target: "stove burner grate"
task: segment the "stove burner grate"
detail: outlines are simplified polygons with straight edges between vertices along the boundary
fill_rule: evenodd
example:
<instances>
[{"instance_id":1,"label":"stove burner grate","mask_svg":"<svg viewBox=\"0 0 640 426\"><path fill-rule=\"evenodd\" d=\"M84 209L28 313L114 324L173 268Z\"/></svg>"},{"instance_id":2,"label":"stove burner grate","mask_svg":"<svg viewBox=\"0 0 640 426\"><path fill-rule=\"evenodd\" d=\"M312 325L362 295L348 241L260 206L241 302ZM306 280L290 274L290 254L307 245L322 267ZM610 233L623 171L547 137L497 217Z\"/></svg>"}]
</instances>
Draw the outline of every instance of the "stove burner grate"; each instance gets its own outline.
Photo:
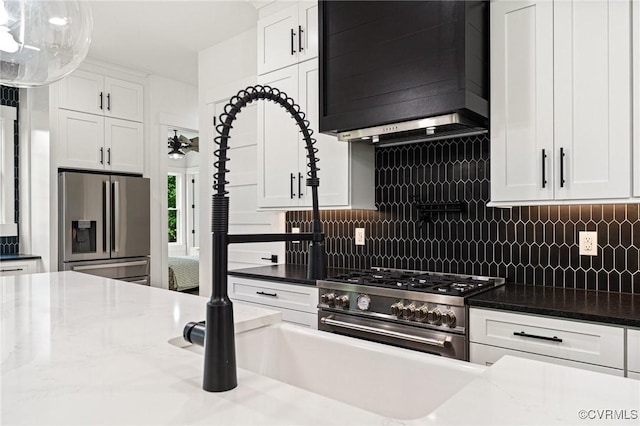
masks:
<instances>
[{"instance_id":1,"label":"stove burner grate","mask_svg":"<svg viewBox=\"0 0 640 426\"><path fill-rule=\"evenodd\" d=\"M419 272L387 270L372 270L374 271L361 270L341 274L328 278L328 281L345 282L362 285L434 293L457 295L466 295L487 286L493 286L495 283L493 279L488 279L484 280L471 277L449 274L442 274Z\"/></svg>"}]
</instances>

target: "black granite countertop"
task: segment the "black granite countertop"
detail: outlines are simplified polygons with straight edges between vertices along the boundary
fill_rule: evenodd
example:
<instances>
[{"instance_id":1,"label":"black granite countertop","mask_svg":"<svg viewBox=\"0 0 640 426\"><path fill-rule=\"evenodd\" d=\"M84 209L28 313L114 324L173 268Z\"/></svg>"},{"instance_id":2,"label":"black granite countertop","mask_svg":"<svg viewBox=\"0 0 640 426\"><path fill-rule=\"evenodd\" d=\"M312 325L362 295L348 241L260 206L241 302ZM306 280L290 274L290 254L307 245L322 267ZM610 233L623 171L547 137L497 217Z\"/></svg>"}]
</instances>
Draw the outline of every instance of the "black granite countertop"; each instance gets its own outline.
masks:
<instances>
[{"instance_id":1,"label":"black granite countertop","mask_svg":"<svg viewBox=\"0 0 640 426\"><path fill-rule=\"evenodd\" d=\"M517 284L507 284L505 285L469 298L467 303L471 306L551 316L635 327L640 327L640 296L628 293L617 293L600 291L551 287Z\"/></svg>"},{"instance_id":2,"label":"black granite countertop","mask_svg":"<svg viewBox=\"0 0 640 426\"><path fill-rule=\"evenodd\" d=\"M315 286L315 281L307 279L307 269L306 265L287 264L276 264L272 265L253 267L228 271L228 275L257 279L283 282L306 285ZM327 276L336 275L347 271L347 269L337 268L327 268Z\"/></svg>"},{"instance_id":3,"label":"black granite countertop","mask_svg":"<svg viewBox=\"0 0 640 426\"><path fill-rule=\"evenodd\" d=\"M7 261L22 260L26 260L39 259L42 257L41 256L30 254L1 254L0 257L0 261Z\"/></svg>"}]
</instances>

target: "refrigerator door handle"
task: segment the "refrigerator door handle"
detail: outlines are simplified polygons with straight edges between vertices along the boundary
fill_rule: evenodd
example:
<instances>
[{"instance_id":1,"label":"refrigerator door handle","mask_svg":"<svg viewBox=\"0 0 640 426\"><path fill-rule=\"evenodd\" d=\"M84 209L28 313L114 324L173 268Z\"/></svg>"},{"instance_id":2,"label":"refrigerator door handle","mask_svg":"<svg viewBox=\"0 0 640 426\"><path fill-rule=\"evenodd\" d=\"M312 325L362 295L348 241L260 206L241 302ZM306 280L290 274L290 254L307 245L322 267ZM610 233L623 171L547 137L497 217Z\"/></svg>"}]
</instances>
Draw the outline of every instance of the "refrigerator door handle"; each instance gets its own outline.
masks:
<instances>
[{"instance_id":1,"label":"refrigerator door handle","mask_svg":"<svg viewBox=\"0 0 640 426\"><path fill-rule=\"evenodd\" d=\"M113 251L117 253L119 250L119 237L120 215L120 201L119 186L119 182L116 181L112 183L113 189L112 195L113 203L112 228L112 240L113 242L112 247Z\"/></svg>"},{"instance_id":2,"label":"refrigerator door handle","mask_svg":"<svg viewBox=\"0 0 640 426\"><path fill-rule=\"evenodd\" d=\"M107 252L107 233L108 227L107 220L107 216L110 210L109 206L110 196L109 189L110 191L109 185L109 181L103 181L103 193L102 214L103 218L102 225L102 230L103 252Z\"/></svg>"}]
</instances>

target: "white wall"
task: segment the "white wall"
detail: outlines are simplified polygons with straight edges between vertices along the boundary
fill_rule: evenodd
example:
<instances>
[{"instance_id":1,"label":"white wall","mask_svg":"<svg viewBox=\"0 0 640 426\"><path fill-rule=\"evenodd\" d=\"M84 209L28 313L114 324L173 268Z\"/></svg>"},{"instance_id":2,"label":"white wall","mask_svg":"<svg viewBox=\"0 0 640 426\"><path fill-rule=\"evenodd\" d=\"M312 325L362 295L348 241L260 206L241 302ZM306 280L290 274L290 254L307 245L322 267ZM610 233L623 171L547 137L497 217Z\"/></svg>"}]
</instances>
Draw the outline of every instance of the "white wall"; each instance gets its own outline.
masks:
<instances>
[{"instance_id":1,"label":"white wall","mask_svg":"<svg viewBox=\"0 0 640 426\"><path fill-rule=\"evenodd\" d=\"M213 126L213 116L220 113L219 109L239 90L256 83L257 67L257 31L253 29L200 52L199 57L199 97L201 161L200 198L202 208L200 218L200 295L209 296L211 292L211 260L210 205L213 182L214 144L215 130ZM231 134L229 167L230 217L230 233L255 233L284 232L284 214L280 212L257 212L257 153L256 149L257 115L255 103L242 110L234 124L234 129ZM229 262L247 262L247 266L254 264L269 264L259 258L275 254L284 261L284 243L270 243L266 244L246 244L230 246Z\"/></svg>"},{"instance_id":2,"label":"white wall","mask_svg":"<svg viewBox=\"0 0 640 426\"><path fill-rule=\"evenodd\" d=\"M148 154L146 158L145 167L146 173L151 179L151 285L157 287L168 288L167 258L168 254L167 217L167 186L168 158L167 137L169 129L177 128L198 130L198 91L196 87L191 85L155 75L151 75L146 78L146 96L145 127L146 141L145 149Z\"/></svg>"}]
</instances>

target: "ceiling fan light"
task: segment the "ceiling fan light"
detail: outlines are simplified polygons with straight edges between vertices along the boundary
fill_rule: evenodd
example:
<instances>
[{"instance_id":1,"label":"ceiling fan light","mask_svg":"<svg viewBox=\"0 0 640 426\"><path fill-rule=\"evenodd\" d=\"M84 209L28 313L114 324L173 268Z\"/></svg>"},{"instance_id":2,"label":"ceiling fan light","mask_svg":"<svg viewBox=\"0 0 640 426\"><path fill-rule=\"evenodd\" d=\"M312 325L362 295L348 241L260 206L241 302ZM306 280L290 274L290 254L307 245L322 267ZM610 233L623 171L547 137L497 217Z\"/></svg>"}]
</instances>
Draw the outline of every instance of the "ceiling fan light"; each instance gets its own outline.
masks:
<instances>
[{"instance_id":1,"label":"ceiling fan light","mask_svg":"<svg viewBox=\"0 0 640 426\"><path fill-rule=\"evenodd\" d=\"M183 151L179 150L170 150L168 154L169 158L174 159L180 159L184 157L185 155L185 153Z\"/></svg>"},{"instance_id":2,"label":"ceiling fan light","mask_svg":"<svg viewBox=\"0 0 640 426\"><path fill-rule=\"evenodd\" d=\"M168 153L169 158L174 159L180 159L184 157L186 153L182 149L182 144L179 139L177 135L177 130L174 130L175 134L173 138L169 138L169 148L172 148Z\"/></svg>"}]
</instances>

